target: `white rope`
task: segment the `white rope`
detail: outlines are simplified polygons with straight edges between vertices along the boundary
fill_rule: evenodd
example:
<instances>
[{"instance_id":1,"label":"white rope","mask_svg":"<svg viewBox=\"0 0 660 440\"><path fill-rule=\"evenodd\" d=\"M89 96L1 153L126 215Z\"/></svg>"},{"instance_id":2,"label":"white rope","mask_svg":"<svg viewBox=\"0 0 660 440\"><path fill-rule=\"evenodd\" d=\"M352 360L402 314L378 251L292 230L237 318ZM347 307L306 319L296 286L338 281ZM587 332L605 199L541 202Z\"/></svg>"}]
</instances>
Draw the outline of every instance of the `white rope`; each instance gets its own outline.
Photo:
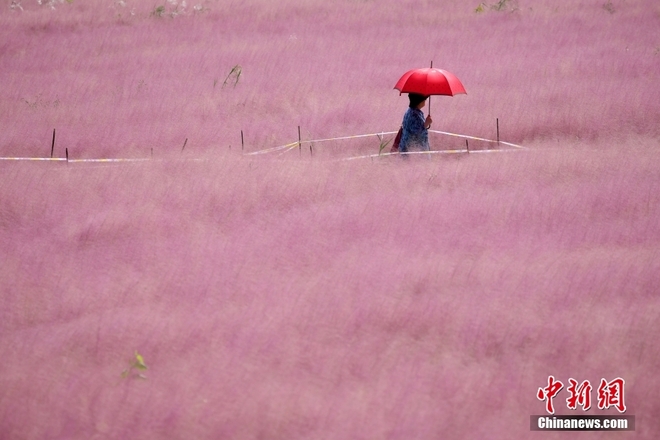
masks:
<instances>
[{"instance_id":1,"label":"white rope","mask_svg":"<svg viewBox=\"0 0 660 440\"><path fill-rule=\"evenodd\" d=\"M393 156L420 155L443 154L471 154L488 153L511 152L517 152L525 150L523 149L518 148L514 149L504 149L482 150L469 150L465 149L455 150L443 150L421 151L416 151L404 153L395 152L391 153L373 154L339 159L337 161L346 161L360 159Z\"/></svg>"},{"instance_id":2,"label":"white rope","mask_svg":"<svg viewBox=\"0 0 660 440\"><path fill-rule=\"evenodd\" d=\"M332 141L362 138L376 136L382 141L383 135L388 135L397 134L396 130L389 132L384 132L346 136L309 140L296 141L283 145L243 154L247 156L258 155L279 152L278 156L286 153L305 143L310 144ZM126 158L84 159L78 159L26 157L0 157L0 160L9 161L65 161L71 163L103 163L126 162L140 162L154 160L151 158L136 158L132 159ZM457 150L437 150L426 152L410 152L406 154L431 154L482 153L497 152L518 151L526 147L509 142L499 141L499 144L502 144L514 148L512 149L474 150L461 149ZM498 142L495 140L460 134L434 130L428 132L444 135L486 142ZM365 158L381 157L400 154L397 152L393 153L382 153L346 158L339 160L351 160ZM200 159L185 159L188 160L202 160Z\"/></svg>"},{"instance_id":3,"label":"white rope","mask_svg":"<svg viewBox=\"0 0 660 440\"><path fill-rule=\"evenodd\" d=\"M257 155L262 154L279 151L285 149L290 149L298 145L298 142L293 142L288 144L280 146L268 148L268 149L256 151L255 152L245 153L245 155Z\"/></svg>"},{"instance_id":4,"label":"white rope","mask_svg":"<svg viewBox=\"0 0 660 440\"><path fill-rule=\"evenodd\" d=\"M0 157L0 160L11 161L66 161L66 159L64 158L41 158L19 157Z\"/></svg>"},{"instance_id":5,"label":"white rope","mask_svg":"<svg viewBox=\"0 0 660 440\"><path fill-rule=\"evenodd\" d=\"M283 150L288 151L304 143L317 143L329 141L342 140L360 138L375 136L380 136L388 134L395 134L398 132L382 132L378 133L366 134L358 135L344 136L340 137L319 139L309 140L301 140L300 142L296 141L288 144L248 153L245 153L245 155L257 155L280 151Z\"/></svg>"},{"instance_id":6,"label":"white rope","mask_svg":"<svg viewBox=\"0 0 660 440\"><path fill-rule=\"evenodd\" d=\"M316 143L328 141L338 140L342 140L360 138L375 136L380 136L388 134L395 134L398 132L383 132L367 134L359 135L344 136L340 137L332 138L319 139L313 140L301 141L301 143Z\"/></svg>"},{"instance_id":7,"label":"white rope","mask_svg":"<svg viewBox=\"0 0 660 440\"><path fill-rule=\"evenodd\" d=\"M450 136L476 140L480 141L489 142L498 142L497 140L493 140L489 139L476 137L472 136L453 133L435 130L429 130L429 132L441 134ZM524 147L520 145L515 144L503 141L499 141L500 144L511 146L515 148L524 149Z\"/></svg>"},{"instance_id":8,"label":"white rope","mask_svg":"<svg viewBox=\"0 0 660 440\"><path fill-rule=\"evenodd\" d=\"M136 158L132 159L122 158L116 158L114 159L69 159L68 162L77 163L101 163L124 162L137 162L150 161L154 159L149 158Z\"/></svg>"},{"instance_id":9,"label":"white rope","mask_svg":"<svg viewBox=\"0 0 660 440\"><path fill-rule=\"evenodd\" d=\"M97 163L118 162L131 162L148 161L153 159L147 158L138 158L130 159L126 158L84 159L76 159L56 158L23 157L0 157L0 160L11 161L57 161L73 163L93 162Z\"/></svg>"},{"instance_id":10,"label":"white rope","mask_svg":"<svg viewBox=\"0 0 660 440\"><path fill-rule=\"evenodd\" d=\"M288 152L289 151L293 150L298 145L297 141L294 145L288 147L288 148L281 152L277 155L278 157Z\"/></svg>"},{"instance_id":11,"label":"white rope","mask_svg":"<svg viewBox=\"0 0 660 440\"><path fill-rule=\"evenodd\" d=\"M382 141L382 136L396 134L396 130L389 132L384 132L356 135L317 139L296 141L285 145L249 153L245 155L256 155L279 151L283 151L278 156L291 150L296 146L300 146L304 143L311 144L323 142L361 138L376 136ZM435 130L429 130L429 132L444 135L486 142L498 142L497 140L489 139L466 135L454 133ZM523 146L503 141L499 141L499 144L501 144L518 149L524 149ZM468 150L439 150L439 153L465 152ZM483 151L493 151L491 150L470 150L470 152ZM359 156L362 157L373 157L370 155L368 156Z\"/></svg>"}]
</instances>

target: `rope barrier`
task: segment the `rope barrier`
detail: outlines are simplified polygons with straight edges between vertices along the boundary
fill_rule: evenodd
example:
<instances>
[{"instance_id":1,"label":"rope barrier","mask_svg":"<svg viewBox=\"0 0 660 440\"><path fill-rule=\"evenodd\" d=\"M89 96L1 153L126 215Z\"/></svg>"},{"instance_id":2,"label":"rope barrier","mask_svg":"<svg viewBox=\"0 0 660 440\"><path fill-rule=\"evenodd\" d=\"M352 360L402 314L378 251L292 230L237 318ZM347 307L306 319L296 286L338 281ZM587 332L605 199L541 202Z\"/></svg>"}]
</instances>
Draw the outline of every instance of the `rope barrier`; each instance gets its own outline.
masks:
<instances>
[{"instance_id":1,"label":"rope barrier","mask_svg":"<svg viewBox=\"0 0 660 440\"><path fill-rule=\"evenodd\" d=\"M520 149L524 149L524 147L520 145L515 144L503 141L492 140L490 139L482 138L466 135L452 133L448 132L433 130L429 130L429 132L446 135L456 137L481 141L488 142L496 142L516 148Z\"/></svg>"},{"instance_id":2,"label":"rope barrier","mask_svg":"<svg viewBox=\"0 0 660 440\"><path fill-rule=\"evenodd\" d=\"M310 144L333 141L363 138L376 136L382 141L382 136L396 134L396 131L384 132L317 139L292 142L284 145L269 148L244 154L246 156L260 155L279 152L278 156L286 153L305 143ZM117 158L83 159L49 158L31 157L0 157L1 161L52 161L74 163L111 163L151 161L153 158ZM479 153L502 152L518 151L526 149L523 146L505 141L499 141L500 144L514 148L505 149L475 150L462 149L454 150L435 150L427 152L410 152L406 154L434 154ZM443 135L492 143L498 142L495 140L460 134L435 130L429 130L429 132ZM392 153L387 152L339 159L343 161L366 158L383 157L400 154L398 152ZM202 160L200 159L185 159L188 160Z\"/></svg>"},{"instance_id":3,"label":"rope barrier","mask_svg":"<svg viewBox=\"0 0 660 440\"><path fill-rule=\"evenodd\" d=\"M398 132L383 132L367 134L359 135L344 136L340 137L332 138L319 139L303 141L301 142L305 143L316 143L328 141L341 140L360 138L375 136L380 136L388 134L395 134Z\"/></svg>"},{"instance_id":4,"label":"rope barrier","mask_svg":"<svg viewBox=\"0 0 660 440\"><path fill-rule=\"evenodd\" d=\"M0 160L11 161L66 161L66 159L64 158L45 158L17 157L0 157Z\"/></svg>"},{"instance_id":5,"label":"rope barrier","mask_svg":"<svg viewBox=\"0 0 660 440\"><path fill-rule=\"evenodd\" d=\"M94 162L98 163L119 162L134 162L149 161L153 159L147 158L135 158L131 159L125 158L85 159L76 159L56 158L23 157L0 157L0 160L11 161L56 161L73 163Z\"/></svg>"},{"instance_id":6,"label":"rope barrier","mask_svg":"<svg viewBox=\"0 0 660 440\"><path fill-rule=\"evenodd\" d=\"M284 150L288 151L292 149L300 144L305 143L317 143L329 141L343 140L361 138L375 136L380 136L390 134L395 134L398 132L382 132L378 133L366 134L359 135L343 136L339 137L318 139L297 141L284 145L248 153L245 153L245 155L257 155Z\"/></svg>"},{"instance_id":7,"label":"rope barrier","mask_svg":"<svg viewBox=\"0 0 660 440\"><path fill-rule=\"evenodd\" d=\"M297 146L303 143L311 144L323 142L361 138L377 136L382 142L382 136L387 135L392 135L398 133L395 131L384 132L356 135L308 140L303 140L299 142L293 142L289 144L249 153L245 155L255 155L264 154L272 152L281 151L279 156L293 149ZM497 143L511 147L514 149L480 150L469 150L469 153L484 152L501 152L516 151L516 149L526 149L522 146L517 144L472 136L454 133L436 130L429 130L429 132L449 136L492 143ZM467 149L459 150L436 150L429 152L435 154L468 153ZM350 160L360 158L367 158L381 156L386 156L399 153L383 153L370 155L360 156L340 160Z\"/></svg>"},{"instance_id":8,"label":"rope barrier","mask_svg":"<svg viewBox=\"0 0 660 440\"><path fill-rule=\"evenodd\" d=\"M465 149L457 150L443 150L421 151L416 151L404 153L395 152L393 153L386 153L365 155L339 159L339 161L347 161L359 159L374 158L380 157L395 156L420 155L445 154L473 154L488 153L511 152L517 152L522 151L525 149L517 148L513 149L479 150L469 150Z\"/></svg>"},{"instance_id":9,"label":"rope barrier","mask_svg":"<svg viewBox=\"0 0 660 440\"><path fill-rule=\"evenodd\" d=\"M270 148L264 150L260 150L255 152L245 153L245 155L255 155L264 154L277 151L288 148L290 149L298 145L298 141L288 144L284 145Z\"/></svg>"}]
</instances>

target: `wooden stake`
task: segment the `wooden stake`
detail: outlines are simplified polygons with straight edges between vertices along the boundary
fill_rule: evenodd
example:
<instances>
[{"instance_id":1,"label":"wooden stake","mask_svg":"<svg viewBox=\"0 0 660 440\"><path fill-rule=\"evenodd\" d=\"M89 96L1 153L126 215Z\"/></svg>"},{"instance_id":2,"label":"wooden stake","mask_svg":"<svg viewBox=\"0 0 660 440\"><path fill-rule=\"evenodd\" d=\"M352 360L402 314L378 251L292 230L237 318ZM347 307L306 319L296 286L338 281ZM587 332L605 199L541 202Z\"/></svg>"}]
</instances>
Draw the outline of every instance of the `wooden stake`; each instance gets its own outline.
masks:
<instances>
[{"instance_id":1,"label":"wooden stake","mask_svg":"<svg viewBox=\"0 0 660 440\"><path fill-rule=\"evenodd\" d=\"M153 158L153 148L151 148L151 158Z\"/></svg>"},{"instance_id":2,"label":"wooden stake","mask_svg":"<svg viewBox=\"0 0 660 440\"><path fill-rule=\"evenodd\" d=\"M243 130L241 130L241 140L242 150L244 150L244 137Z\"/></svg>"},{"instance_id":3,"label":"wooden stake","mask_svg":"<svg viewBox=\"0 0 660 440\"><path fill-rule=\"evenodd\" d=\"M499 123L499 119L497 118L496 117L497 134L497 143L499 146L500 142L500 138Z\"/></svg>"},{"instance_id":4,"label":"wooden stake","mask_svg":"<svg viewBox=\"0 0 660 440\"><path fill-rule=\"evenodd\" d=\"M53 133L51 149L51 153L50 157L53 158L54 153L55 137L56 131L57 130L53 129Z\"/></svg>"},{"instance_id":5,"label":"wooden stake","mask_svg":"<svg viewBox=\"0 0 660 440\"><path fill-rule=\"evenodd\" d=\"M181 152L183 152L187 143L188 139L189 138L186 138L183 145Z\"/></svg>"},{"instance_id":6,"label":"wooden stake","mask_svg":"<svg viewBox=\"0 0 660 440\"><path fill-rule=\"evenodd\" d=\"M299 153L301 156L301 135L300 126L298 126L298 131L299 143L298 141L299 147Z\"/></svg>"},{"instance_id":7,"label":"wooden stake","mask_svg":"<svg viewBox=\"0 0 660 440\"><path fill-rule=\"evenodd\" d=\"M466 144L466 148L468 153L469 153L469 148L468 139L465 140Z\"/></svg>"},{"instance_id":8,"label":"wooden stake","mask_svg":"<svg viewBox=\"0 0 660 440\"><path fill-rule=\"evenodd\" d=\"M65 152L67 164L69 161L69 157L68 148L65 148Z\"/></svg>"}]
</instances>

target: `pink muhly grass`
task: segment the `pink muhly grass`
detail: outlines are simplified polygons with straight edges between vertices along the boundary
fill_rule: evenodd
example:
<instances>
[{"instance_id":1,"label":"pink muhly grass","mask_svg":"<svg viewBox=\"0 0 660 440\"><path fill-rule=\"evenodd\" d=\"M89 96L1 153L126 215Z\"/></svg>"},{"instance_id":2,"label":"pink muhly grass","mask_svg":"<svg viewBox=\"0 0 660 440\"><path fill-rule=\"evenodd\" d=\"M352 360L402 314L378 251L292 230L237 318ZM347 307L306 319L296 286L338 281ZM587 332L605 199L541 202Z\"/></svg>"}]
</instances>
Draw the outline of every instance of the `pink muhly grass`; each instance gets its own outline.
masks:
<instances>
[{"instance_id":1,"label":"pink muhly grass","mask_svg":"<svg viewBox=\"0 0 660 440\"><path fill-rule=\"evenodd\" d=\"M658 215L656 153L648 148L635 156L611 147L600 152L559 150L382 165L359 162L245 160L230 154L209 162L155 162L116 166L4 164L5 174L12 177L2 185L2 240L6 255L1 323L3 431L18 435L145 437L149 435L255 437L264 432L277 439L321 434L331 437L429 437L441 432L457 437L485 434L525 436L527 415L543 412L534 392L552 375L592 380L622 376L627 380L629 413L637 415L638 436L652 438L656 407L649 391L658 388L653 372L659 353L649 337L657 331ZM146 379L120 377L137 349L145 357Z\"/></svg>"},{"instance_id":2,"label":"pink muhly grass","mask_svg":"<svg viewBox=\"0 0 660 440\"><path fill-rule=\"evenodd\" d=\"M528 416L545 411L535 394L551 374L563 381L624 377L629 415L636 415L636 438L655 439L657 431L658 301L659 246L658 99L656 46L657 6L650 1L618 6L613 14L594 1L542 2L515 12L474 12L475 5L406 2L260 2L204 2L205 10L177 16L152 16L153 4L126 1L126 8L97 1L55 4L55 10L26 3L24 11L1 12L0 115L4 123L0 144L1 155L47 156L53 128L57 128L56 156L66 148L77 157L145 157L153 147L157 161L119 164L2 162L0 185L0 433L11 438L154 438L528 438ZM431 60L461 77L469 95L433 98L434 129L494 138L496 117L501 119L502 139L525 143L531 149L510 153L435 156L432 160L326 160L378 152L378 138L316 143L310 159L308 143L280 156L240 156L240 130L245 130L246 152L296 141L298 124L307 139L396 130L407 102L391 89L399 74ZM121 374L134 363L136 350L144 357L146 378ZM433 136L433 148L462 148L463 139ZM221 83L235 64L243 68L239 82L222 87ZM558 414L568 414L564 391L554 400ZM617 414L593 409L588 414Z\"/></svg>"},{"instance_id":3,"label":"pink muhly grass","mask_svg":"<svg viewBox=\"0 0 660 440\"><path fill-rule=\"evenodd\" d=\"M496 118L501 120L503 138L516 142L574 137L605 138L628 132L657 136L658 88L654 81L660 58L653 32L659 21L652 2L619 8L613 15L594 3L572 2L524 7L515 12L476 14L472 8L454 5L430 6L396 3L387 7L373 2L326 5L321 2L291 2L277 7L257 2L223 7L209 5L206 11L169 18L151 17L152 5L133 4L137 14L123 19L115 9L76 2L59 6L55 11L44 9L5 13L0 18L5 30L0 114L7 127L0 136L0 149L9 155L41 155L53 128L60 129L60 147L67 146L77 158L117 155L146 156L152 147L160 153L179 149L186 137L198 152L238 146L242 129L251 150L295 141L299 124L313 138L396 130L407 103L391 88L401 74L410 68L426 66L430 61L459 75L468 90L468 96L432 98L436 129L493 138ZM234 65L243 67L239 84L223 88L219 86Z\"/></svg>"}]
</instances>

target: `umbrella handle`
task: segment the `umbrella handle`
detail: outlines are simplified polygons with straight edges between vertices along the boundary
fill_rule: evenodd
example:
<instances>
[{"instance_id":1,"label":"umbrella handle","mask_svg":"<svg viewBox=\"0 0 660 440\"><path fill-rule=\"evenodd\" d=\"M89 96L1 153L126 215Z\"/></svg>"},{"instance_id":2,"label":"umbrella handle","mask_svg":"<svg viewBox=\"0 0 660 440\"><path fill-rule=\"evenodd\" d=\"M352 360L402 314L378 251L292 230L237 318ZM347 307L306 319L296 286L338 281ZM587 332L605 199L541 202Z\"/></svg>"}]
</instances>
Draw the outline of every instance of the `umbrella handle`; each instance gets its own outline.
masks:
<instances>
[{"instance_id":1,"label":"umbrella handle","mask_svg":"<svg viewBox=\"0 0 660 440\"><path fill-rule=\"evenodd\" d=\"M429 104L428 115L431 116L431 97L429 94L429 98L428 100ZM433 60L431 60L430 65L431 70L433 67Z\"/></svg>"}]
</instances>

